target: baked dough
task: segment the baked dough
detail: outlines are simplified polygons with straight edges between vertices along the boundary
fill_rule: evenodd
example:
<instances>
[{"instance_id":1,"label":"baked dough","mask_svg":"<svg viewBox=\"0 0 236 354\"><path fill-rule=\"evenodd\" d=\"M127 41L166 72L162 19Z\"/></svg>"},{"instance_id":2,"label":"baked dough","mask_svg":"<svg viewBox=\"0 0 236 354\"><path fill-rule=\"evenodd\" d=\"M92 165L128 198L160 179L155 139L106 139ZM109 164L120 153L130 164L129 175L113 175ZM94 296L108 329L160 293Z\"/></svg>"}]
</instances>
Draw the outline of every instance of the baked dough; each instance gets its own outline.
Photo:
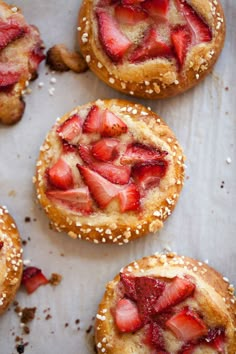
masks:
<instances>
[{"instance_id":1,"label":"baked dough","mask_svg":"<svg viewBox=\"0 0 236 354\"><path fill-rule=\"evenodd\" d=\"M30 81L36 78L38 66L45 57L43 52L44 46L38 30L35 26L27 24L23 16L18 8L14 6L10 6L0 0L0 122L4 124L13 124L20 120L24 112L25 104L22 96Z\"/></svg>"},{"instance_id":2,"label":"baked dough","mask_svg":"<svg viewBox=\"0 0 236 354\"><path fill-rule=\"evenodd\" d=\"M223 10L219 0L136 0L111 1L107 0L84 0L79 13L78 28L78 37L81 51L91 70L103 81L115 89L130 95L152 99L169 97L183 92L197 84L210 72L218 57L223 47L225 35L225 20Z\"/></svg>"},{"instance_id":3,"label":"baked dough","mask_svg":"<svg viewBox=\"0 0 236 354\"><path fill-rule=\"evenodd\" d=\"M0 207L0 314L2 314L8 307L11 302L14 298L17 290L20 284L21 280L23 266L22 259L22 251L20 237L15 223L13 219L5 207Z\"/></svg>"},{"instance_id":4,"label":"baked dough","mask_svg":"<svg viewBox=\"0 0 236 354\"><path fill-rule=\"evenodd\" d=\"M236 334L235 330L236 322L236 302L233 285L229 283L227 278L223 278L219 273L207 265L190 258L171 253L167 254L157 254L132 263L122 269L120 274L107 284L104 296L99 306L95 324L95 340L98 354L104 353L111 354L130 354L169 353L174 354L179 353L204 354L223 353L232 354L236 353ZM125 319L117 317L117 311L120 301L127 301L135 295L132 291L132 285L125 287L121 277L128 279L135 279L135 290L139 286L139 297L131 300L134 307L138 306L139 316L142 309L151 314L143 325L145 318L143 315L141 327L131 333L127 331L122 333L118 328ZM150 284L150 277L152 282L157 281L159 287L164 286L164 292L178 279L178 284L185 283L185 290L179 285L175 285L175 290L180 296L178 300L174 291L168 299L169 303L175 299L175 305L164 308L160 312L161 299L163 288L157 298L151 299L145 284ZM152 338L152 343L150 346L150 327L158 329L156 338ZM141 303L141 299L149 301L150 308ZM193 287L186 296L185 291L189 285ZM132 317L127 312L126 317L127 321ZM179 337L180 333L185 336L188 340ZM179 328L172 327L173 323L178 324ZM130 292L127 296L127 288ZM189 339L195 335L195 339ZM156 311L151 312L154 307ZM143 278L147 277L148 281Z\"/></svg>"},{"instance_id":5,"label":"baked dough","mask_svg":"<svg viewBox=\"0 0 236 354\"><path fill-rule=\"evenodd\" d=\"M121 245L151 232L156 232L162 227L164 222L174 209L183 185L184 175L184 158L182 150L174 134L158 115L141 105L122 100L113 99L111 100L98 100L76 108L59 119L48 134L41 148L34 180L38 199L51 221L54 228L59 231L65 231L73 238L81 238L95 243L104 242L117 243ZM110 157L102 150L102 156L98 156L100 152L97 148L102 144L102 148L108 143L116 144ZM99 118L100 132L95 133L93 129L97 123ZM117 133L120 124L123 130ZM89 155L84 157L86 150ZM92 183L87 179L92 178Z\"/></svg>"}]
</instances>

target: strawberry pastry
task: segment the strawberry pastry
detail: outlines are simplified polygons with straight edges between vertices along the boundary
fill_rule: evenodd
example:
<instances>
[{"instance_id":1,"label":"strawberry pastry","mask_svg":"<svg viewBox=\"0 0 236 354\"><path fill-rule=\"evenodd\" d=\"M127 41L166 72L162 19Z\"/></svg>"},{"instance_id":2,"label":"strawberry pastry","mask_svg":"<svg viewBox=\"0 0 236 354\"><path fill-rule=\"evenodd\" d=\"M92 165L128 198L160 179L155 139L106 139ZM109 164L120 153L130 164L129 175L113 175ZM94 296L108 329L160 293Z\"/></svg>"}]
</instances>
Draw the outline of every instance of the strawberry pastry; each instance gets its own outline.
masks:
<instances>
[{"instance_id":1,"label":"strawberry pastry","mask_svg":"<svg viewBox=\"0 0 236 354\"><path fill-rule=\"evenodd\" d=\"M228 283L228 279L223 277L217 272L205 264L184 256L180 257L173 253L168 253L144 258L127 266L107 285L105 294L100 304L95 325L95 334L96 346L98 354L104 353L111 354L210 354L218 353L235 354L236 350L236 334L235 330L236 324L236 302L233 285Z\"/></svg>"},{"instance_id":2,"label":"strawberry pastry","mask_svg":"<svg viewBox=\"0 0 236 354\"><path fill-rule=\"evenodd\" d=\"M22 270L23 266L22 259L22 253L20 237L15 223L5 207L0 207L0 315L4 312L14 298L21 281Z\"/></svg>"},{"instance_id":3,"label":"strawberry pastry","mask_svg":"<svg viewBox=\"0 0 236 354\"><path fill-rule=\"evenodd\" d=\"M13 124L20 120L24 112L25 104L22 98L22 95L30 80L37 78L37 71L39 63L44 59L43 48L43 44L40 38L39 31L35 26L27 24L23 16L18 8L6 4L0 0L0 122L7 124Z\"/></svg>"},{"instance_id":4,"label":"strawberry pastry","mask_svg":"<svg viewBox=\"0 0 236 354\"><path fill-rule=\"evenodd\" d=\"M52 222L57 231L65 231L73 238L82 238L96 243L107 242L122 244L151 232L155 232L161 228L165 219L170 215L177 201L182 187L184 175L184 158L181 148L169 127L162 121L160 117L141 105L115 99L111 100L101 100L78 107L58 120L48 135L42 147L38 161L35 181L38 198Z\"/></svg>"},{"instance_id":5,"label":"strawberry pastry","mask_svg":"<svg viewBox=\"0 0 236 354\"><path fill-rule=\"evenodd\" d=\"M184 91L195 85L209 73L216 61L222 49L225 35L225 23L223 11L219 0L92 0L83 0L79 15L78 37L82 53L92 71L101 79L113 88L128 94L146 98L163 98L175 95Z\"/></svg>"}]
</instances>

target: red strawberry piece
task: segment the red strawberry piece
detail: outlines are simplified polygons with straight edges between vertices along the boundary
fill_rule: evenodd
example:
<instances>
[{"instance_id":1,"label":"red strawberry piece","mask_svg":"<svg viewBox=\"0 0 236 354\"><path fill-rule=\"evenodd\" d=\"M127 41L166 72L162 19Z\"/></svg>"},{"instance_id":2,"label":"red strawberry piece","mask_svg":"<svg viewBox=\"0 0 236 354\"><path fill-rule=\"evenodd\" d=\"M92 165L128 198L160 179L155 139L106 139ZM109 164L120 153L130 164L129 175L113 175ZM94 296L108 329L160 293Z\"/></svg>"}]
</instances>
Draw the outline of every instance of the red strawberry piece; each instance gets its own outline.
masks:
<instances>
[{"instance_id":1,"label":"red strawberry piece","mask_svg":"<svg viewBox=\"0 0 236 354\"><path fill-rule=\"evenodd\" d=\"M131 170L129 166L120 166L105 162L100 162L96 160L95 159L92 154L91 149L89 146L83 145L80 144L78 149L79 151L80 156L85 163L89 165L90 168L111 182L117 184L122 184L120 185L126 184L129 182Z\"/></svg>"},{"instance_id":2,"label":"red strawberry piece","mask_svg":"<svg viewBox=\"0 0 236 354\"><path fill-rule=\"evenodd\" d=\"M118 154L118 147L120 143L119 140L111 138L104 138L93 144L91 151L93 156L98 160L105 162L110 161L112 161L117 158Z\"/></svg>"},{"instance_id":3,"label":"red strawberry piece","mask_svg":"<svg viewBox=\"0 0 236 354\"><path fill-rule=\"evenodd\" d=\"M121 191L120 191L118 196L119 198L121 211L123 212L128 211L137 211L140 207L140 195L139 191L134 183L130 184Z\"/></svg>"},{"instance_id":4,"label":"red strawberry piece","mask_svg":"<svg viewBox=\"0 0 236 354\"><path fill-rule=\"evenodd\" d=\"M157 300L161 295L163 292L165 288L165 283L157 279L156 279L149 277L136 277L135 280L135 286L137 297L137 304L140 316L143 322L143 323L147 323L150 319L153 314L155 314L154 306Z\"/></svg>"},{"instance_id":5,"label":"red strawberry piece","mask_svg":"<svg viewBox=\"0 0 236 354\"><path fill-rule=\"evenodd\" d=\"M188 3L184 0L177 0L179 7L180 10L184 15L193 34L195 38L195 42L198 43L204 42L208 42L212 40L212 33L209 27L204 21Z\"/></svg>"},{"instance_id":6,"label":"red strawberry piece","mask_svg":"<svg viewBox=\"0 0 236 354\"><path fill-rule=\"evenodd\" d=\"M146 33L142 41L130 56L130 61L134 63L137 62L141 62L145 60L152 59L159 57L168 57L172 55L172 51L170 47L159 38L156 29L155 29L151 27Z\"/></svg>"},{"instance_id":7,"label":"red strawberry piece","mask_svg":"<svg viewBox=\"0 0 236 354\"><path fill-rule=\"evenodd\" d=\"M39 286L47 284L48 282L47 278L44 276L41 270L35 267L28 267L24 269L22 279L22 283L25 287L28 294L30 294L36 290Z\"/></svg>"},{"instance_id":8,"label":"red strawberry piece","mask_svg":"<svg viewBox=\"0 0 236 354\"><path fill-rule=\"evenodd\" d=\"M130 25L133 25L138 23L141 21L145 20L148 16L147 12L145 11L140 7L135 7L128 5L124 5L120 4L115 7L115 16L119 23Z\"/></svg>"},{"instance_id":9,"label":"red strawberry piece","mask_svg":"<svg viewBox=\"0 0 236 354\"><path fill-rule=\"evenodd\" d=\"M58 127L57 130L58 135L64 140L70 144L75 145L79 142L82 131L82 122L80 117L76 114L75 114L69 118Z\"/></svg>"},{"instance_id":10,"label":"red strawberry piece","mask_svg":"<svg viewBox=\"0 0 236 354\"><path fill-rule=\"evenodd\" d=\"M135 164L150 161L162 159L164 157L168 154L166 151L161 151L154 148L150 146L138 143L134 143L129 145L128 146L125 153L124 154L120 159L120 163L123 164Z\"/></svg>"},{"instance_id":11,"label":"red strawberry piece","mask_svg":"<svg viewBox=\"0 0 236 354\"><path fill-rule=\"evenodd\" d=\"M65 191L55 190L48 191L46 194L48 198L53 199L66 206L73 210L80 212L80 211L86 214L89 214L92 210L92 200L89 193L88 187L84 186L86 187L74 188L76 189L70 189Z\"/></svg>"},{"instance_id":12,"label":"red strawberry piece","mask_svg":"<svg viewBox=\"0 0 236 354\"><path fill-rule=\"evenodd\" d=\"M180 67L183 65L185 60L188 48L191 42L191 34L186 26L179 26L173 30L171 34L171 38Z\"/></svg>"},{"instance_id":13,"label":"red strawberry piece","mask_svg":"<svg viewBox=\"0 0 236 354\"><path fill-rule=\"evenodd\" d=\"M130 41L121 31L119 27L118 22L108 13L102 9L97 9L96 14L98 20L98 24L99 38L104 50L110 59L115 62L120 62L132 43Z\"/></svg>"},{"instance_id":14,"label":"red strawberry piece","mask_svg":"<svg viewBox=\"0 0 236 354\"><path fill-rule=\"evenodd\" d=\"M155 348L158 352L155 351L155 353L162 354L167 354L167 352L165 350L165 343L163 335L162 330L159 325L155 322L152 322L146 326L146 332L147 332L145 340L145 344L148 344L151 348Z\"/></svg>"},{"instance_id":15,"label":"red strawberry piece","mask_svg":"<svg viewBox=\"0 0 236 354\"><path fill-rule=\"evenodd\" d=\"M5 88L9 86L13 85L17 83L21 75L20 72L9 71L7 70L5 71L0 72L0 89L3 88Z\"/></svg>"},{"instance_id":16,"label":"red strawberry piece","mask_svg":"<svg viewBox=\"0 0 236 354\"><path fill-rule=\"evenodd\" d=\"M189 344L184 344L180 350L179 349L178 354L193 354L195 349L196 349L196 345L191 343L187 343Z\"/></svg>"},{"instance_id":17,"label":"red strawberry piece","mask_svg":"<svg viewBox=\"0 0 236 354\"><path fill-rule=\"evenodd\" d=\"M160 17L166 16L168 11L169 5L169 0L147 0L143 2L142 7L148 12L150 16L155 17L157 17L162 16Z\"/></svg>"},{"instance_id":18,"label":"red strawberry piece","mask_svg":"<svg viewBox=\"0 0 236 354\"><path fill-rule=\"evenodd\" d=\"M65 190L69 189L73 187L73 180L72 171L69 165L61 158L48 170L48 177L49 181L53 186L63 190Z\"/></svg>"},{"instance_id":19,"label":"red strawberry piece","mask_svg":"<svg viewBox=\"0 0 236 354\"><path fill-rule=\"evenodd\" d=\"M141 319L140 319L137 307L135 303L128 299L122 299L118 301L118 302L115 309L115 321L119 331L125 333L134 332L141 328L142 324Z\"/></svg>"},{"instance_id":20,"label":"red strawberry piece","mask_svg":"<svg viewBox=\"0 0 236 354\"><path fill-rule=\"evenodd\" d=\"M110 203L112 199L116 197L121 189L121 187L114 184L109 181L105 178L101 176L97 173L89 168L85 166L82 166L78 164L77 166L84 180L88 187L90 192L94 199L101 208L104 209Z\"/></svg>"},{"instance_id":21,"label":"red strawberry piece","mask_svg":"<svg viewBox=\"0 0 236 354\"><path fill-rule=\"evenodd\" d=\"M118 117L107 109L104 112L103 116L101 132L101 135L107 137L111 137L118 136L122 134L127 132L128 129L126 124Z\"/></svg>"},{"instance_id":22,"label":"red strawberry piece","mask_svg":"<svg viewBox=\"0 0 236 354\"><path fill-rule=\"evenodd\" d=\"M212 348L216 349L218 353L222 353L225 354L225 331L223 328L212 328L211 330L210 328L207 335L202 342L205 344L209 344Z\"/></svg>"},{"instance_id":23,"label":"red strawberry piece","mask_svg":"<svg viewBox=\"0 0 236 354\"><path fill-rule=\"evenodd\" d=\"M95 160L93 156L92 155L90 146L86 145L79 144L78 149L79 154L84 163L89 164L87 165L93 164L91 163L95 162Z\"/></svg>"},{"instance_id":24,"label":"red strawberry piece","mask_svg":"<svg viewBox=\"0 0 236 354\"><path fill-rule=\"evenodd\" d=\"M131 169L127 166L118 166L111 163L95 162L91 164L90 165L91 170L92 169L111 182L117 184L123 185L128 183L130 178ZM132 204L131 200L127 201L123 201L123 198L122 200L122 209L129 206L127 205L129 204L131 208L131 205ZM135 193L135 192L127 187L125 192L124 193L128 195L130 193ZM120 195L118 197L122 198ZM129 198L131 199L131 194ZM128 200L128 196L126 197Z\"/></svg>"},{"instance_id":25,"label":"red strawberry piece","mask_svg":"<svg viewBox=\"0 0 236 354\"><path fill-rule=\"evenodd\" d=\"M132 300L136 301L137 300L137 296L135 286L135 277L127 275L126 273L122 272L120 274L120 280L124 287L124 290L125 296Z\"/></svg>"},{"instance_id":26,"label":"red strawberry piece","mask_svg":"<svg viewBox=\"0 0 236 354\"><path fill-rule=\"evenodd\" d=\"M10 43L15 40L21 37L26 33L26 29L23 27L21 25L11 18L10 18L6 21L0 19L0 50L4 48Z\"/></svg>"},{"instance_id":27,"label":"red strawberry piece","mask_svg":"<svg viewBox=\"0 0 236 354\"><path fill-rule=\"evenodd\" d=\"M103 112L98 106L94 105L95 106L92 106L83 124L83 132L86 133L100 133L101 125L101 123Z\"/></svg>"},{"instance_id":28,"label":"red strawberry piece","mask_svg":"<svg viewBox=\"0 0 236 354\"><path fill-rule=\"evenodd\" d=\"M184 300L188 297L192 295L195 289L195 284L194 284L189 280L185 278L183 278L175 277L166 287L163 293L158 299L154 307L156 312L158 313L171 307L176 305Z\"/></svg>"},{"instance_id":29,"label":"red strawberry piece","mask_svg":"<svg viewBox=\"0 0 236 354\"><path fill-rule=\"evenodd\" d=\"M208 331L206 326L202 319L199 317L197 313L192 310L188 309L190 308L186 308L181 311L172 317L166 322L166 326L175 334L177 338L186 342L198 339L207 334Z\"/></svg>"},{"instance_id":30,"label":"red strawberry piece","mask_svg":"<svg viewBox=\"0 0 236 354\"><path fill-rule=\"evenodd\" d=\"M158 161L154 161L146 163L141 164L137 164L132 167L132 175L134 178L136 182L140 187L141 189L145 190L153 188L159 186L161 178L165 176L167 170L167 166L168 166L167 162L163 160L156 160Z\"/></svg>"},{"instance_id":31,"label":"red strawberry piece","mask_svg":"<svg viewBox=\"0 0 236 354\"><path fill-rule=\"evenodd\" d=\"M32 70L36 71L39 65L46 57L44 53L44 48L42 44L39 44L31 51L29 60L31 68L31 70Z\"/></svg>"},{"instance_id":32,"label":"red strawberry piece","mask_svg":"<svg viewBox=\"0 0 236 354\"><path fill-rule=\"evenodd\" d=\"M77 146L73 145L70 144L65 141L62 141L63 152L64 154L72 152L76 153L78 149L77 150Z\"/></svg>"}]
</instances>

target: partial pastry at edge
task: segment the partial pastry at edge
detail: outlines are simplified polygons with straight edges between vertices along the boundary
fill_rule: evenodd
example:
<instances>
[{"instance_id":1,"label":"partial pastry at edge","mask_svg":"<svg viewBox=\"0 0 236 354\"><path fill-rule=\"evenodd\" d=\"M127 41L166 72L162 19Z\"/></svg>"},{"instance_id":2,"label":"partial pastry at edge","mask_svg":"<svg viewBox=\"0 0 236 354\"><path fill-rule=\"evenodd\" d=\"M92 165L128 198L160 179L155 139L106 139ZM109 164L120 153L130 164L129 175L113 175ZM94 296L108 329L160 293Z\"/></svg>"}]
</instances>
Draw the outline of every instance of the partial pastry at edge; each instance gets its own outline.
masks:
<instances>
[{"instance_id":1,"label":"partial pastry at edge","mask_svg":"<svg viewBox=\"0 0 236 354\"><path fill-rule=\"evenodd\" d=\"M23 267L22 256L22 252L20 236L15 223L13 219L6 208L7 207L0 207L0 315L6 310L14 298L17 290L20 285L21 281L22 271Z\"/></svg>"},{"instance_id":2,"label":"partial pastry at edge","mask_svg":"<svg viewBox=\"0 0 236 354\"><path fill-rule=\"evenodd\" d=\"M115 1L105 0L83 0L79 15L78 26L78 38L81 51L91 70L104 82L115 89L128 94L151 99L169 97L185 91L200 82L211 70L218 58L224 44L225 32L225 20L223 10L219 0L119 0Z\"/></svg>"},{"instance_id":3,"label":"partial pastry at edge","mask_svg":"<svg viewBox=\"0 0 236 354\"><path fill-rule=\"evenodd\" d=\"M81 238L95 243L106 242L124 244L132 240L157 231L162 227L164 222L174 209L183 185L184 175L184 158L182 150L174 134L158 115L141 105L121 100L98 100L76 108L58 120L49 133L41 148L34 180L36 187L38 200L43 207L56 230L66 232L73 238Z\"/></svg>"},{"instance_id":4,"label":"partial pastry at edge","mask_svg":"<svg viewBox=\"0 0 236 354\"><path fill-rule=\"evenodd\" d=\"M236 350L236 299L234 295L234 287L214 269L203 263L190 258L170 253L168 254L159 254L141 259L128 265L121 270L120 274L107 284L105 293L98 310L95 326L95 340L98 354L104 353L111 354L148 354L152 353L173 354L215 354L220 353L234 354Z\"/></svg>"},{"instance_id":5,"label":"partial pastry at edge","mask_svg":"<svg viewBox=\"0 0 236 354\"><path fill-rule=\"evenodd\" d=\"M18 8L14 6L10 6L0 0L0 122L4 124L13 124L21 119L25 108L25 104L22 96L29 82L37 77L37 70L40 63L45 57L43 52L44 46L38 30L35 26L27 24L22 14Z\"/></svg>"}]
</instances>

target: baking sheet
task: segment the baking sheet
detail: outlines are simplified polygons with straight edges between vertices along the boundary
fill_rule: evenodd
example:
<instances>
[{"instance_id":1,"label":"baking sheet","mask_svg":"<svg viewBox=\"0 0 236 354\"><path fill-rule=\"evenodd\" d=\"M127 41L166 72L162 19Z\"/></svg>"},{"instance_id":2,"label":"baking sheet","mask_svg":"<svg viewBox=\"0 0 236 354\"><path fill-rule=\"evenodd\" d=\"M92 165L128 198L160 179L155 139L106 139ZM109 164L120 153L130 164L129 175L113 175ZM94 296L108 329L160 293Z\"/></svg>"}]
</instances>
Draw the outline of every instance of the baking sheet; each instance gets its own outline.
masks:
<instances>
[{"instance_id":1,"label":"baking sheet","mask_svg":"<svg viewBox=\"0 0 236 354\"><path fill-rule=\"evenodd\" d=\"M104 291L105 283L112 278L123 266L131 261L167 248L203 261L208 260L210 264L236 284L236 251L235 242L236 220L235 216L236 200L236 101L235 97L236 71L235 65L236 49L236 5L235 0L222 0L227 20L227 36L224 50L212 74L194 89L178 97L162 101L146 101L123 95L113 90L101 82L90 72L78 75L72 73L54 74L42 63L40 67L39 78L29 85L33 92L26 96L26 111L21 123L11 127L0 127L0 203L7 206L16 221L23 239L28 240L24 250L24 258L31 261L31 265L39 266L47 276L54 272L61 274L63 278L62 283L56 287L46 286L40 288L29 297L23 290L18 291L17 299L22 307L37 307L36 316L30 325L30 334L24 336L24 341L29 343L24 353L40 354L44 353L93 354L93 334L90 330L97 307ZM176 209L160 232L121 247L114 245L97 245L71 239L65 234L59 234L49 229L48 220L41 208L36 204L32 178L38 153L46 133L54 123L55 119L76 106L98 98L124 98L147 105L162 116L174 131L185 151L187 158L186 183ZM28 21L35 24L39 27L47 48L56 43L65 43L72 50L76 45L76 21L80 1L70 0L65 1L15 0L15 5L21 7ZM12 308L0 318L0 354L16 353L15 335L21 335L22 330L19 318ZM49 82L52 77L56 77L55 94L51 97L48 91L53 85ZM38 87L39 82L44 82L43 88ZM25 222L25 217L30 217L31 222ZM231 164L227 163L227 158L231 158ZM48 314L52 315L50 319L45 319Z\"/></svg>"}]
</instances>

